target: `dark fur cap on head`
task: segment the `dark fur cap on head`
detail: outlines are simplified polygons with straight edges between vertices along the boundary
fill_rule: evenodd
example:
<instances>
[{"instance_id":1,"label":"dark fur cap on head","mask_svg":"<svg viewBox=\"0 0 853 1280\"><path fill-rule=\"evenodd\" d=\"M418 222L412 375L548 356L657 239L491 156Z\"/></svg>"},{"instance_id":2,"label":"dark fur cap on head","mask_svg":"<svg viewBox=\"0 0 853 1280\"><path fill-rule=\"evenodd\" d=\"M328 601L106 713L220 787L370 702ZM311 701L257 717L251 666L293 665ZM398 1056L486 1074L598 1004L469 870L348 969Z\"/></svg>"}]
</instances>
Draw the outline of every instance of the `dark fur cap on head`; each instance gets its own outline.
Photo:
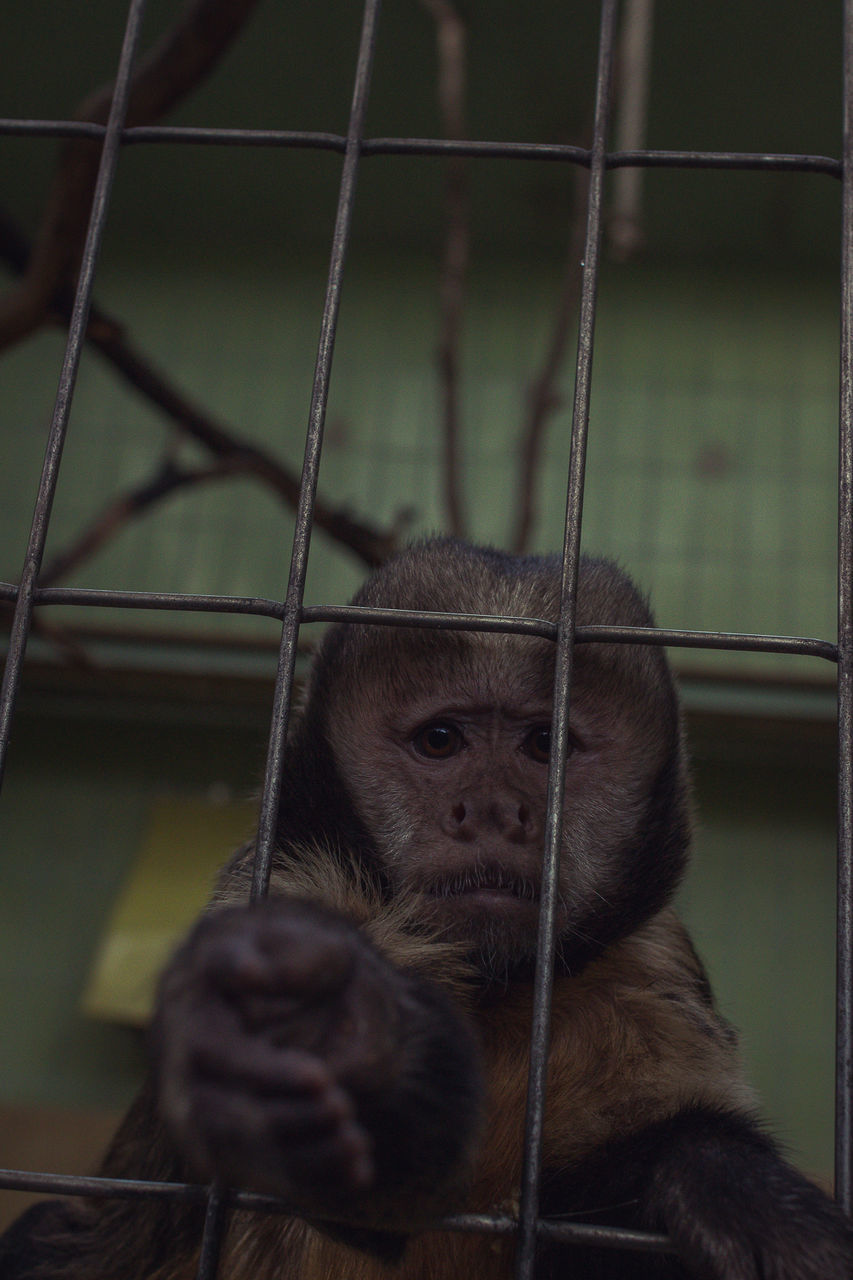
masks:
<instances>
[{"instance_id":1,"label":"dark fur cap on head","mask_svg":"<svg viewBox=\"0 0 853 1280\"><path fill-rule=\"evenodd\" d=\"M457 539L444 537L417 542L371 575L352 599L353 606L526 617L557 623L560 602L561 564L559 556L516 556L491 548L474 546ZM310 690L320 693L323 704L336 688L346 697L354 680L389 678L396 654L445 670L455 651L470 652L472 633L345 624L329 630L317 655ZM649 607L628 578L609 561L584 558L581 563L577 607L577 624L653 626ZM627 664L625 646L597 646L596 663L608 677L618 679L637 666L648 684L651 670L668 671L663 653L642 646L632 647ZM539 646L550 689L553 679L554 643L519 637L490 635L487 641L491 662L502 648L517 655L519 644ZM579 647L576 660L584 664L584 647Z\"/></svg>"}]
</instances>

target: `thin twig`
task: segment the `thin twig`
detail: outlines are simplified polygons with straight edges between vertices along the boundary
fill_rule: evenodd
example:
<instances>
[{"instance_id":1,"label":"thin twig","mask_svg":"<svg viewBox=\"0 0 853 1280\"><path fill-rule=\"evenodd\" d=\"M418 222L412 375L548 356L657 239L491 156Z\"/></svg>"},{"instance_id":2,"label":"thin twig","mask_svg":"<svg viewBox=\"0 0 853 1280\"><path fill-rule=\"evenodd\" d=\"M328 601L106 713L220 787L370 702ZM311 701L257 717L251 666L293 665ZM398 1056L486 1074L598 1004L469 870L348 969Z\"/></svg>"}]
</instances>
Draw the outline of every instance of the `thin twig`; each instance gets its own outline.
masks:
<instances>
[{"instance_id":1,"label":"thin twig","mask_svg":"<svg viewBox=\"0 0 853 1280\"><path fill-rule=\"evenodd\" d=\"M211 481L231 478L245 469L233 460L220 462L213 466L191 470L179 467L167 459L152 478L130 489L125 493L111 500L69 547L55 556L41 571L38 584L43 587L52 585L66 577L120 532L129 522L143 514L148 508L180 490Z\"/></svg>"},{"instance_id":2,"label":"thin twig","mask_svg":"<svg viewBox=\"0 0 853 1280\"><path fill-rule=\"evenodd\" d=\"M88 338L131 385L159 407L186 433L203 445L217 458L256 476L270 486L290 507L295 508L299 494L299 478L269 453L215 420L178 390L130 345L118 326L101 313L93 311ZM383 530L317 498L314 511L314 524L356 555L369 567L381 565L398 547L400 529Z\"/></svg>"},{"instance_id":3,"label":"thin twig","mask_svg":"<svg viewBox=\"0 0 853 1280\"><path fill-rule=\"evenodd\" d=\"M616 76L617 91L616 148L621 151L639 151L645 146L647 123L649 74L654 0L627 0L623 15ZM628 166L617 170L613 176L613 199L608 228L611 254L619 261L625 261L644 245L644 235L642 225L642 192L644 169Z\"/></svg>"},{"instance_id":4,"label":"thin twig","mask_svg":"<svg viewBox=\"0 0 853 1280\"><path fill-rule=\"evenodd\" d=\"M586 209L590 173L582 166L575 170L575 195L568 256L548 348L540 370L528 391L525 416L520 435L520 477L517 522L513 542L515 553L522 553L527 550L537 514L536 490L541 466L541 456L545 431L550 417L563 401L557 389L557 382L564 360L568 339L577 317L582 275L582 256L585 239Z\"/></svg>"},{"instance_id":5,"label":"thin twig","mask_svg":"<svg viewBox=\"0 0 853 1280\"><path fill-rule=\"evenodd\" d=\"M562 402L555 385L564 359L566 344L577 314L582 276L580 259L584 244L589 171L581 166L575 170L575 207L567 265L548 351L539 374L529 391L525 422L521 434L521 480L517 526L513 546L517 553L527 550L536 518L536 483L540 472L542 444L548 419ZM645 137L653 0L628 0L623 21L616 91L620 106L617 128L617 149L626 151L640 149ZM614 207L609 228L612 254L622 260L640 248L643 240L640 218L642 170L627 167L614 174Z\"/></svg>"},{"instance_id":6,"label":"thin twig","mask_svg":"<svg viewBox=\"0 0 853 1280\"><path fill-rule=\"evenodd\" d=\"M43 324L62 289L72 286L77 274L99 162L100 144L86 139L72 139L64 145L26 272L16 285L0 302L0 350L22 339ZM126 126L152 123L183 99L207 75L250 16L258 0L192 0L174 24L138 65L132 78ZM91 94L77 110L76 119L102 123L107 120L113 92L112 82Z\"/></svg>"},{"instance_id":7,"label":"thin twig","mask_svg":"<svg viewBox=\"0 0 853 1280\"><path fill-rule=\"evenodd\" d=\"M445 237L440 279L441 331L437 356L442 390L445 498L450 532L464 537L466 524L462 491L460 450L461 420L459 401L461 327L465 300L470 238L470 219L467 159L458 156L448 158L445 185ZM421 0L436 22L438 65L438 101L444 134L449 140L466 137L465 98L466 76L466 28L450 0Z\"/></svg>"}]
</instances>

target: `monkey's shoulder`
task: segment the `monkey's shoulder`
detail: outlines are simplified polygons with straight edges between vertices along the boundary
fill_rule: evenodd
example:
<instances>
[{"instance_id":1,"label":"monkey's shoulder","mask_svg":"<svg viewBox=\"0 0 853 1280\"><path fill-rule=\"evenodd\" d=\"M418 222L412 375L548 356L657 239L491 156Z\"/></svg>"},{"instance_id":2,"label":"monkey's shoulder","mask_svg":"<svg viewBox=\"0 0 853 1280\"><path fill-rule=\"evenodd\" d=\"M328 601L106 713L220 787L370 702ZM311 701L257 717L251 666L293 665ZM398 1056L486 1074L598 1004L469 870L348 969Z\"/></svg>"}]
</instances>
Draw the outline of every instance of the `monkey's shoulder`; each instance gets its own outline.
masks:
<instances>
[{"instance_id":1,"label":"monkey's shoulder","mask_svg":"<svg viewBox=\"0 0 853 1280\"><path fill-rule=\"evenodd\" d=\"M555 985L552 1021L551 1073L555 1081L555 1097L575 1098L584 1093L590 1106L618 1133L639 1128L691 1106L705 1105L752 1114L756 1098L744 1077L735 1033L716 1008L707 976L684 926L673 911L666 909L629 937L611 947L576 979L560 979Z\"/></svg>"},{"instance_id":2,"label":"monkey's shoulder","mask_svg":"<svg viewBox=\"0 0 853 1280\"><path fill-rule=\"evenodd\" d=\"M752 1116L756 1100L744 1077L734 1033L715 1008L706 977L684 927L673 912L667 909L630 937L613 946L577 976L558 975L553 988L543 1153L545 1168L572 1167L614 1139L697 1106ZM515 1164L511 1153L520 1141L528 1072L532 987L519 984L508 990L504 998L475 1009L483 1046L489 1102L482 1159L487 1181Z\"/></svg>"}]
</instances>

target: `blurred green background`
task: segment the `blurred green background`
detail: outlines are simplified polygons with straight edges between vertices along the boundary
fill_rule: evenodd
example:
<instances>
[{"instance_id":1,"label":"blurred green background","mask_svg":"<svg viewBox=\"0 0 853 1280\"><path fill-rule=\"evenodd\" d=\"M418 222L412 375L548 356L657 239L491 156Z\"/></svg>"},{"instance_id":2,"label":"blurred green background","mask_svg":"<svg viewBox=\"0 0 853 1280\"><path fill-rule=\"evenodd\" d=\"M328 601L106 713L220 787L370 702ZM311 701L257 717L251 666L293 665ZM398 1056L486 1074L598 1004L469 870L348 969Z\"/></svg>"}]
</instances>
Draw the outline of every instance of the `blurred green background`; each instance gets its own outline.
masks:
<instances>
[{"instance_id":1,"label":"blurred green background","mask_svg":"<svg viewBox=\"0 0 853 1280\"><path fill-rule=\"evenodd\" d=\"M595 354L584 547L617 557L651 595L662 625L835 637L839 183L829 176L650 170L643 175L643 252L624 264L606 246ZM262 767L277 625L264 619L53 610L34 641L0 809L0 962L4 966L0 1105L116 1109L130 1097L143 1067L139 1032L83 1017L79 1001L109 909L142 844L158 799L219 802L250 794ZM699 837L683 904L773 1123L805 1168L827 1180L832 1168L834 901L834 669L819 660L676 652L696 755ZM151 362L210 415L299 469L341 157L305 151L140 145L124 149L95 294ZM441 388L436 369L445 167L437 158L373 157L362 162L319 486L324 501L387 528L403 513L410 533L447 526L440 448ZM470 537L506 545L512 536L519 490L521 420L555 322L574 213L574 171L559 164L482 160L470 163L471 264L460 349L462 481ZM840 154L842 20L836 5L657 3L654 22L647 145L651 147ZM293 513L260 484L245 478L188 489L131 524L65 581L74 585L284 596ZM468 135L479 138L583 143L591 116L598 6L460 2L468 33ZM169 119L183 123L345 132L359 24L358 5L266 2L211 76ZM50 561L120 492L151 477L166 452L189 464L202 456L90 349L84 355L48 547ZM0 117L66 118L115 68L124 6L34 2L5 17ZM18 577L63 350L63 333L49 328L0 356L0 578ZM368 126L370 136L439 136L434 25L423 5L402 0L383 11ZM535 550L561 544L574 362L570 343L536 481ZM55 140L0 137L0 205L33 235L57 155ZM313 540L307 602L345 601L365 571L358 559L320 532ZM149 5L147 40L166 28L174 6L160 0ZM50 628L70 626L87 662L74 664Z\"/></svg>"}]
</instances>

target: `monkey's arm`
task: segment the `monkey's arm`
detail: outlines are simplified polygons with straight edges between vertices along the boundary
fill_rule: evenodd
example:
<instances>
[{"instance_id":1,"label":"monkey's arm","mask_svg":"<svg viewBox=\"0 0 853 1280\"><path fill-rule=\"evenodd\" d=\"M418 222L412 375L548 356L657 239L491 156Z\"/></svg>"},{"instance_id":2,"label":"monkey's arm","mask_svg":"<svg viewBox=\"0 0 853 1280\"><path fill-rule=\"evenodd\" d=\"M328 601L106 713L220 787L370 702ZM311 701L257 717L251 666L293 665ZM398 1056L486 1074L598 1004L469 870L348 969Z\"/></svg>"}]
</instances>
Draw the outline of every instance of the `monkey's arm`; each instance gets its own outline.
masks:
<instances>
[{"instance_id":1,"label":"monkey's arm","mask_svg":"<svg viewBox=\"0 0 853 1280\"><path fill-rule=\"evenodd\" d=\"M590 1220L665 1232L670 1236L682 1266L661 1255L634 1256L616 1250L599 1250L589 1259L593 1275L604 1280L665 1275L699 1277L709 1280L849 1280L853 1273L853 1231L847 1218L822 1192L783 1160L773 1143L748 1116L698 1106L608 1144L569 1175L559 1175L543 1188L542 1214L571 1212ZM559 1269L556 1252L550 1262Z\"/></svg>"},{"instance_id":2,"label":"monkey's arm","mask_svg":"<svg viewBox=\"0 0 853 1280\"><path fill-rule=\"evenodd\" d=\"M178 954L163 983L154 1037L161 1110L177 1145L196 1174L286 1198L305 1216L347 1220L376 1228L426 1220L449 1207L464 1182L479 1120L481 1089L477 1052L470 1029L435 985L396 968L380 954L353 924L328 910L301 900L276 897L254 907L223 908L202 919Z\"/></svg>"}]
</instances>

